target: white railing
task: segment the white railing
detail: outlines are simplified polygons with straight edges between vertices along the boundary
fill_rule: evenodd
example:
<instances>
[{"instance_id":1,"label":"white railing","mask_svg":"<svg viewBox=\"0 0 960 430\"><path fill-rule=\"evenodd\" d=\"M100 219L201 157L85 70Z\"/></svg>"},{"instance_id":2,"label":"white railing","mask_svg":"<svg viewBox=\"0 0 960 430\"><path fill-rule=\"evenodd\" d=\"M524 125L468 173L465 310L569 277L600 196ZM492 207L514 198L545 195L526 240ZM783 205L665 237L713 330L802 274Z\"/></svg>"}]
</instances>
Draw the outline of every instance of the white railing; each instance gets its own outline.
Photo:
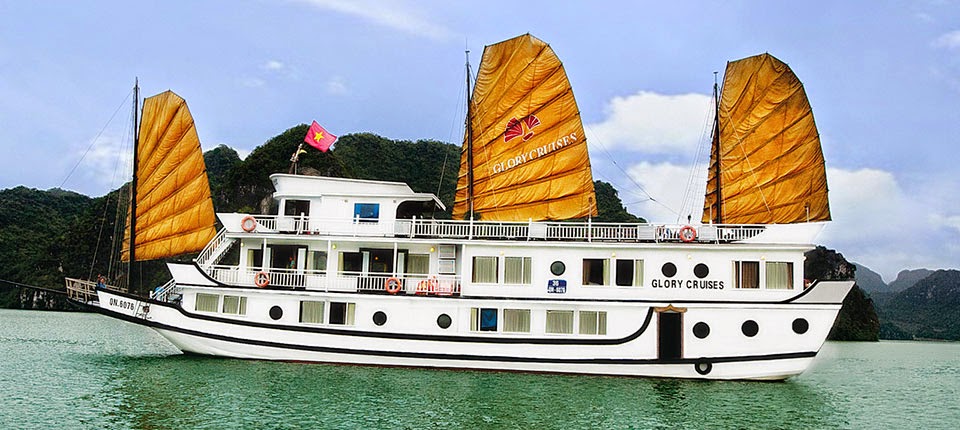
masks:
<instances>
[{"instance_id":1,"label":"white railing","mask_svg":"<svg viewBox=\"0 0 960 430\"><path fill-rule=\"evenodd\" d=\"M235 239L226 237L227 229L221 229L215 237L210 241L198 255L195 261L202 267L211 267L221 260L234 243Z\"/></svg>"},{"instance_id":2,"label":"white railing","mask_svg":"<svg viewBox=\"0 0 960 430\"><path fill-rule=\"evenodd\" d=\"M169 302L174 302L179 301L182 297L180 292L180 288L172 278L171 280L150 292L150 298L160 301Z\"/></svg>"},{"instance_id":3,"label":"white railing","mask_svg":"<svg viewBox=\"0 0 960 430\"><path fill-rule=\"evenodd\" d=\"M216 280L229 285L246 286L254 286L257 274L261 272L266 274L267 286L324 291L386 293L387 279L395 278L400 282L400 293L430 295L460 295L460 281L458 276L438 275L401 274L395 277L388 274L365 274L357 272L341 272L327 273L323 271L271 268L267 269L253 268L243 268L236 266L217 265L207 269L207 273Z\"/></svg>"},{"instance_id":4,"label":"white railing","mask_svg":"<svg viewBox=\"0 0 960 430\"><path fill-rule=\"evenodd\" d=\"M367 237L372 236L398 236L414 238L463 239L602 241L641 242L682 242L679 233L686 225L680 224L597 223L589 220L585 222L510 222L455 220L403 219L392 222L376 221L366 221L358 219L329 219L317 217L255 215L256 226L250 233L273 233L318 234ZM708 224L696 226L697 235L693 242L729 242L749 239L763 232L767 226L759 225L730 225Z\"/></svg>"}]
</instances>

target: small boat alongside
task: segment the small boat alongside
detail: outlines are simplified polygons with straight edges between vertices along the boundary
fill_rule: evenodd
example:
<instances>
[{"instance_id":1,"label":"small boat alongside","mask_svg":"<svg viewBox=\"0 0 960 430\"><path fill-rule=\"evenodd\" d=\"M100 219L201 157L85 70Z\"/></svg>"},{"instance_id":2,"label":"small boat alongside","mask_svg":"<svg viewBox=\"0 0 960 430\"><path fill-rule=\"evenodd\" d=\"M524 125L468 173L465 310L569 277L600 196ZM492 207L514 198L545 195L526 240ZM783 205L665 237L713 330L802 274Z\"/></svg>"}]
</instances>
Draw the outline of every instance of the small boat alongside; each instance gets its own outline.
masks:
<instances>
[{"instance_id":1,"label":"small boat alongside","mask_svg":"<svg viewBox=\"0 0 960 430\"><path fill-rule=\"evenodd\" d=\"M144 101L125 257L132 261L199 252L193 263L168 263L172 279L145 297L89 281L66 279L70 298L109 316L152 328L185 353L237 358L373 365L711 379L783 379L802 373L816 357L853 282L803 280L804 255L829 217L822 153L802 86L786 65L767 54L730 63L720 92L710 180L701 225L595 223L596 204L586 142L576 103L562 65L550 46L528 34L486 47L469 103L465 143L452 220L435 219L434 214L447 208L434 194L415 192L404 183L286 174L272 174L276 214L213 213L199 142L185 102L170 91ZM215 232L214 216L223 227Z\"/></svg>"}]
</instances>

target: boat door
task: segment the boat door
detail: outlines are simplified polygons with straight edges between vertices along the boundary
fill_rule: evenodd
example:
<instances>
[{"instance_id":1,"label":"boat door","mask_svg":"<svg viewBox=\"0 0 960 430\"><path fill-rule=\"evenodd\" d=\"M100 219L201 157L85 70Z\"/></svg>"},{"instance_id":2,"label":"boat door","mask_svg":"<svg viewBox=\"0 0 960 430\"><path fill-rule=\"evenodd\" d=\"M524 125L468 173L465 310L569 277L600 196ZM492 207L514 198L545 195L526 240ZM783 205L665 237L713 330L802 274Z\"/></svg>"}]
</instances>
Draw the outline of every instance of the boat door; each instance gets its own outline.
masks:
<instances>
[{"instance_id":1,"label":"boat door","mask_svg":"<svg viewBox=\"0 0 960 430\"><path fill-rule=\"evenodd\" d=\"M686 309L669 306L667 308L657 308L658 324L658 359L663 360L676 360L682 358L683 315Z\"/></svg>"}]
</instances>

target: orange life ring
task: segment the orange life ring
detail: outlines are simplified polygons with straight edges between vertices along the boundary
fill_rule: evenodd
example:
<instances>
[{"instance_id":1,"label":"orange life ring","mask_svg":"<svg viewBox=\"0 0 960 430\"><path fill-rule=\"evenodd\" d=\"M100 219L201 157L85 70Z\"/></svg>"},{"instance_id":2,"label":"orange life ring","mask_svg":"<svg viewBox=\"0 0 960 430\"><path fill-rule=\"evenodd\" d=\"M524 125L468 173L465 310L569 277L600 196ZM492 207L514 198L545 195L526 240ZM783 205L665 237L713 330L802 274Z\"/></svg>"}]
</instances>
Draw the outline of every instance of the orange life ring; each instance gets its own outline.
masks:
<instances>
[{"instance_id":1,"label":"orange life ring","mask_svg":"<svg viewBox=\"0 0 960 430\"><path fill-rule=\"evenodd\" d=\"M397 294L401 290L402 286L401 281L397 278L391 277L385 280L385 290L390 294Z\"/></svg>"},{"instance_id":2,"label":"orange life ring","mask_svg":"<svg viewBox=\"0 0 960 430\"><path fill-rule=\"evenodd\" d=\"M678 233L680 240L687 243L692 242L697 239L697 233L694 227L688 225L681 228Z\"/></svg>"},{"instance_id":3,"label":"orange life ring","mask_svg":"<svg viewBox=\"0 0 960 430\"><path fill-rule=\"evenodd\" d=\"M243 218L240 223L241 228L246 232L252 232L256 229L257 225L256 219L252 216L248 215Z\"/></svg>"},{"instance_id":4,"label":"orange life ring","mask_svg":"<svg viewBox=\"0 0 960 430\"><path fill-rule=\"evenodd\" d=\"M270 277L269 274L263 271L261 271L256 273L254 278L254 282L257 287L263 288L269 285L270 281Z\"/></svg>"}]
</instances>

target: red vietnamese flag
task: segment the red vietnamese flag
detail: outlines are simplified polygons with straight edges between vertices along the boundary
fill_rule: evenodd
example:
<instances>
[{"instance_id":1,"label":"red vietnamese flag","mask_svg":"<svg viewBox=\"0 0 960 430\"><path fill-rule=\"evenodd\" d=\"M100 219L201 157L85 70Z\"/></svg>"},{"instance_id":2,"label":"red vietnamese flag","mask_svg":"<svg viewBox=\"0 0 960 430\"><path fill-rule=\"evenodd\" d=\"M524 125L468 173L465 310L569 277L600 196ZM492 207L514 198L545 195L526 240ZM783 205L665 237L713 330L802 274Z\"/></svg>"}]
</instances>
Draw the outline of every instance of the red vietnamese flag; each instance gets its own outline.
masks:
<instances>
[{"instance_id":1,"label":"red vietnamese flag","mask_svg":"<svg viewBox=\"0 0 960 430\"><path fill-rule=\"evenodd\" d=\"M304 139L305 142L323 152L327 151L337 138L336 136L328 132L314 120L308 131L308 132Z\"/></svg>"}]
</instances>

